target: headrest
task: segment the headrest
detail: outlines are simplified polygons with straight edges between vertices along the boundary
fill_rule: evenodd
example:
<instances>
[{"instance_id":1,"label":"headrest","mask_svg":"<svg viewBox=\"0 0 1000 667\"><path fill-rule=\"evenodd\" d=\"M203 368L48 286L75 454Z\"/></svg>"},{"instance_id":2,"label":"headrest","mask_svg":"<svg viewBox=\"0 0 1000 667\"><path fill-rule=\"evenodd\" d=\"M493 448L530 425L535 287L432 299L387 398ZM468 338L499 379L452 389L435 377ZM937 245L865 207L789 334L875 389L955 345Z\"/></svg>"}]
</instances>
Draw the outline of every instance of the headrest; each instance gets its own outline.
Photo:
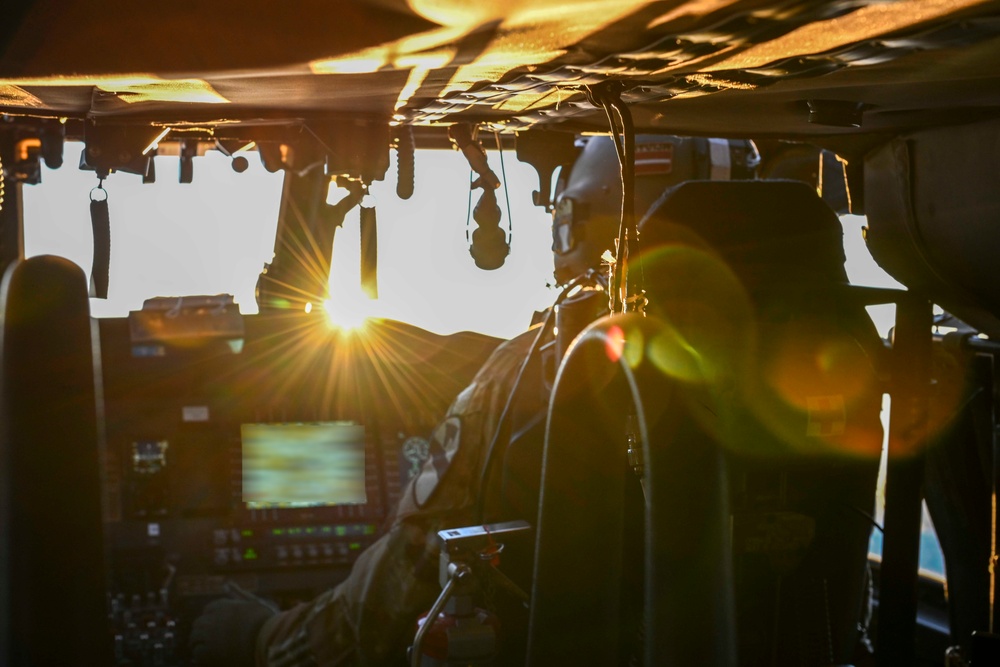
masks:
<instances>
[{"instance_id":1,"label":"headrest","mask_svg":"<svg viewBox=\"0 0 1000 667\"><path fill-rule=\"evenodd\" d=\"M847 282L841 224L835 212L807 185L799 181L763 180L759 181L689 181L667 191L652 207L640 224L640 245L643 253L694 235L721 256L749 290L779 284L805 283L811 285Z\"/></svg>"}]
</instances>

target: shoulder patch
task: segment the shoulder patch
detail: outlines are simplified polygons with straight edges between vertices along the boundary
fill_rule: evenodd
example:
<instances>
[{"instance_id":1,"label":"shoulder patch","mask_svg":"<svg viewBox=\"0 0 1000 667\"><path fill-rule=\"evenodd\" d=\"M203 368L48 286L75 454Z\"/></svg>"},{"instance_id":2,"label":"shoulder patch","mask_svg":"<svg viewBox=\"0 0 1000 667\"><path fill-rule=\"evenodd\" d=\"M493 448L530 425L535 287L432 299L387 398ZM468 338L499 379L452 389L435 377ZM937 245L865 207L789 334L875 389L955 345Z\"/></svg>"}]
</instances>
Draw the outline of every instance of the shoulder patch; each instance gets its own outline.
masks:
<instances>
[{"instance_id":1,"label":"shoulder patch","mask_svg":"<svg viewBox=\"0 0 1000 667\"><path fill-rule=\"evenodd\" d=\"M450 466L455 454L458 450L461 436L461 421L459 417L453 416L447 419L437 427L431 437L428 447L428 457L423 466L412 487L415 501L417 506L422 508L429 499Z\"/></svg>"},{"instance_id":2,"label":"shoulder patch","mask_svg":"<svg viewBox=\"0 0 1000 667\"><path fill-rule=\"evenodd\" d=\"M422 467L429 457L429 442L425 437L411 436L402 443L399 455L399 464L400 476L402 484L407 484L420 473Z\"/></svg>"}]
</instances>

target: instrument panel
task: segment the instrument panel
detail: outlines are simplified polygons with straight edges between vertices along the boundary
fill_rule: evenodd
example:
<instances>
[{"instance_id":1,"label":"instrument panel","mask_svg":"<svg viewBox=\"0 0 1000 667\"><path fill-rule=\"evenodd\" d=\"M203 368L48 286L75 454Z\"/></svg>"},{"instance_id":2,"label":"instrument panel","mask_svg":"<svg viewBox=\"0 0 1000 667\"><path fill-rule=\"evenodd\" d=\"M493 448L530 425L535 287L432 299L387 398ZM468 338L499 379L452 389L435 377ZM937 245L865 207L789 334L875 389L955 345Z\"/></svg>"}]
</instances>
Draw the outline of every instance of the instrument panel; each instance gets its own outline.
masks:
<instances>
[{"instance_id":1,"label":"instrument panel","mask_svg":"<svg viewBox=\"0 0 1000 667\"><path fill-rule=\"evenodd\" d=\"M186 665L186 638L190 624L207 602L224 595L255 595L285 608L312 598L345 578L358 555L378 538L409 477L419 470L427 449L426 439L451 400L469 381L498 341L475 333L441 337L400 323L371 324L362 334L332 331L320 317L280 315L244 316L239 329L229 326L222 334L182 331L156 338L125 319L100 320L102 420L105 445L103 492L110 609L118 664Z\"/></svg>"}]
</instances>

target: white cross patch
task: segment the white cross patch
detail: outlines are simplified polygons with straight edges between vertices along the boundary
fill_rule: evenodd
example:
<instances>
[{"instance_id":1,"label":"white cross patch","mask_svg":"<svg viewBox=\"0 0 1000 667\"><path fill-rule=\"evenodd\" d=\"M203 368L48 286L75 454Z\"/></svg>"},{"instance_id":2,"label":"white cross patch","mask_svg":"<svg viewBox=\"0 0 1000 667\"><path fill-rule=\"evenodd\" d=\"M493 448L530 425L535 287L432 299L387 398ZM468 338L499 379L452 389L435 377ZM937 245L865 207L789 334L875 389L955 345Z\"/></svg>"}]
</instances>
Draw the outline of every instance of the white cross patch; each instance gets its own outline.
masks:
<instances>
[{"instance_id":1,"label":"white cross patch","mask_svg":"<svg viewBox=\"0 0 1000 667\"><path fill-rule=\"evenodd\" d=\"M461 421L459 417L452 416L446 420L437 427L431 437L428 449L428 457L419 475L415 480L413 489L415 502L420 508L425 504L445 474L459 447L461 432Z\"/></svg>"}]
</instances>

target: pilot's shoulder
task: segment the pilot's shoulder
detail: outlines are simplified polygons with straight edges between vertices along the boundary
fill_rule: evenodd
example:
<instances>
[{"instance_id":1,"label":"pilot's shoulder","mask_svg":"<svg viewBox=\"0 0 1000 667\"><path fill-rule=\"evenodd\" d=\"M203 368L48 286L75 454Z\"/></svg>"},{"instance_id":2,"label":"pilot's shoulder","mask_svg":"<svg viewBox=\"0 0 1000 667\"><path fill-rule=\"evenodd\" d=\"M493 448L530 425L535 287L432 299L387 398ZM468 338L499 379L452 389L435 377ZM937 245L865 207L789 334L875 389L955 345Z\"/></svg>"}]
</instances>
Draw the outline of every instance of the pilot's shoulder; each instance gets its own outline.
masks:
<instances>
[{"instance_id":1,"label":"pilot's shoulder","mask_svg":"<svg viewBox=\"0 0 1000 667\"><path fill-rule=\"evenodd\" d=\"M482 374L501 365L520 362L529 353L544 323L539 323L532 326L524 332L500 344L493 352L478 374Z\"/></svg>"},{"instance_id":2,"label":"pilot's shoulder","mask_svg":"<svg viewBox=\"0 0 1000 667\"><path fill-rule=\"evenodd\" d=\"M477 373L472 382L458 395L448 411L448 416L467 415L471 413L487 409L495 394L507 391L513 386L525 360L531 353L542 324L538 324L519 335L500 344L493 352Z\"/></svg>"}]
</instances>

